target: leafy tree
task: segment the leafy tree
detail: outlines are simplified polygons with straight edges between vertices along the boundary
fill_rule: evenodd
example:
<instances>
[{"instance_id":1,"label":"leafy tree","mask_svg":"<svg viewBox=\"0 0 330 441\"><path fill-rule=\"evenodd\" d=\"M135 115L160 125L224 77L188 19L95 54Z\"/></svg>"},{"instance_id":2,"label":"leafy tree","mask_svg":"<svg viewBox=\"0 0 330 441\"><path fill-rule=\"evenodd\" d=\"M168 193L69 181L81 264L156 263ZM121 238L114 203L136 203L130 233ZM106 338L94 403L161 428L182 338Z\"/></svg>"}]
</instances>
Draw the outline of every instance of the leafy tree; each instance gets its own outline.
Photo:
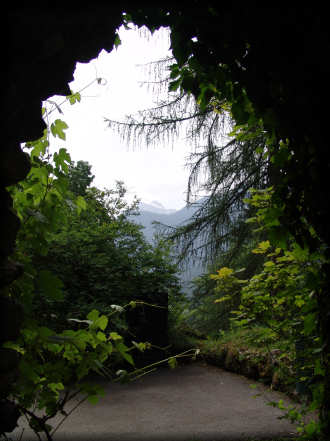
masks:
<instances>
[{"instance_id":1,"label":"leafy tree","mask_svg":"<svg viewBox=\"0 0 330 441\"><path fill-rule=\"evenodd\" d=\"M68 224L50 238L50 249L46 257L35 254L33 263L41 270L49 269L61 279L64 285L64 300L50 303L40 296L35 299L37 311L43 311L46 321L52 320L52 314L56 316L55 323L63 327L70 317L83 318L89 310L96 308L104 314L112 313L112 305L124 306L131 301L167 305L167 295L170 290L179 290L179 284L176 275L176 267L170 263L167 249L160 243L156 248L148 244L144 238L141 227L128 219L129 214L135 212L136 202L129 205L125 202L125 187L119 182L116 189L101 191L93 187L86 191L87 209L79 215L72 212ZM123 327L127 330L124 321L116 325Z\"/></svg>"},{"instance_id":2,"label":"leafy tree","mask_svg":"<svg viewBox=\"0 0 330 441\"><path fill-rule=\"evenodd\" d=\"M84 161L78 161L76 164L72 163L69 167L68 173L69 185L69 190L73 192L77 196L86 196L86 190L90 185L95 177L91 171L91 166L88 162Z\"/></svg>"}]
</instances>

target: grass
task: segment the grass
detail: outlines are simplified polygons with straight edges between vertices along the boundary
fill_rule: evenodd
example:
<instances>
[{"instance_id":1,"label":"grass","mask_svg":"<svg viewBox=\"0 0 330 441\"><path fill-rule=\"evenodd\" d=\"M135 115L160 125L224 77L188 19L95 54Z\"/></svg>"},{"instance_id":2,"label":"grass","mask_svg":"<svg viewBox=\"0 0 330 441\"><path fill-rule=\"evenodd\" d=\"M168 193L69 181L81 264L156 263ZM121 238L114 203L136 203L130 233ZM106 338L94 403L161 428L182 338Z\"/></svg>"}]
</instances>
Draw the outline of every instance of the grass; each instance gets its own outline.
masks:
<instances>
[{"instance_id":1,"label":"grass","mask_svg":"<svg viewBox=\"0 0 330 441\"><path fill-rule=\"evenodd\" d=\"M181 326L176 332L171 334L172 353L179 352L192 348L200 348L200 358L208 363L262 382L267 385L271 386L272 389L281 391L295 398L295 389L296 377L294 364L295 356L294 348L289 346L287 342L279 340L275 333L268 329L260 327L254 327L250 329L239 328L223 332L216 338L203 338L187 327Z\"/></svg>"}]
</instances>

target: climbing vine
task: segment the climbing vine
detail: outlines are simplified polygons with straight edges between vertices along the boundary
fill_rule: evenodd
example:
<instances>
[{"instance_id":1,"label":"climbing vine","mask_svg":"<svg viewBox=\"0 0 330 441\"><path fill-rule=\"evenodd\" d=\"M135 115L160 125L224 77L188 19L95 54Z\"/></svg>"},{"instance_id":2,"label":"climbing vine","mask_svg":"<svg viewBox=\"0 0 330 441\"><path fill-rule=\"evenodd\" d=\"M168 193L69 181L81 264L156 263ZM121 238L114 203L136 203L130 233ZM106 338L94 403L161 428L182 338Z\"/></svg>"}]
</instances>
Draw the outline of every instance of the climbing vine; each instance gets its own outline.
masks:
<instances>
[{"instance_id":1,"label":"climbing vine","mask_svg":"<svg viewBox=\"0 0 330 441\"><path fill-rule=\"evenodd\" d=\"M25 273L8 288L7 295L22 305L24 312L24 318L19 338L5 343L4 347L14 358L19 357L18 369L9 399L16 404L21 414L39 439L41 432L50 441L59 427L77 406L68 411L68 406L77 396L81 398L78 405L87 399L94 404L104 393L98 385L85 381L85 377L91 372L95 372L113 381L130 381L166 360L172 368L176 363L176 356L157 362L151 367L136 369L132 351L143 352L151 347L150 343L132 341L130 345L114 326L115 316L143 305L143 301L132 300L125 305L109 305L106 315L94 308L83 317L72 316L66 319L67 329L57 331L43 322L35 307L36 294L50 304L63 301L64 295L64 284L60 277L47 269L40 269L35 263L33 257L36 253L46 256L53 244L54 238L73 219L78 219L86 209L87 203L84 197L76 194L70 190L70 172L72 172L72 162L68 152L64 147L52 154L49 147L51 139L66 139L67 124L61 119L55 119L44 131L43 136L38 140L26 143L24 148L30 153L31 169L26 179L10 189L14 202L14 207L21 221L21 227L17 240L15 259L24 263ZM102 212L104 218L109 210L114 213L121 212L120 201L115 207L105 206ZM80 101L80 94L73 94L66 98L72 104ZM49 421L57 415L63 415L62 421L55 427ZM193 353L189 351L178 356L187 356ZM96 208L101 202L95 199ZM119 361L121 368L117 369ZM43 114L47 116L43 108Z\"/></svg>"}]
</instances>

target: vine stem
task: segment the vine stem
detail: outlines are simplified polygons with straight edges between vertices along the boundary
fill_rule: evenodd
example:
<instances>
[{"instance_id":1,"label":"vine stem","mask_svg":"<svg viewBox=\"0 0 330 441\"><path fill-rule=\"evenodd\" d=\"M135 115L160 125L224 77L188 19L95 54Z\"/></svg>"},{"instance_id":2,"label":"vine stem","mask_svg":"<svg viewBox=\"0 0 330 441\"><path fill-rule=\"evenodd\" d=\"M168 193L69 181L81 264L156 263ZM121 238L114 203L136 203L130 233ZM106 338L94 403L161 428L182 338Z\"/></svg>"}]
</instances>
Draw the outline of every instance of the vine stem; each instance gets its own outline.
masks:
<instances>
[{"instance_id":1,"label":"vine stem","mask_svg":"<svg viewBox=\"0 0 330 441\"><path fill-rule=\"evenodd\" d=\"M77 403L63 418L53 430L51 433L51 436L53 436L59 428L72 413L89 397L87 396L86 396Z\"/></svg>"}]
</instances>

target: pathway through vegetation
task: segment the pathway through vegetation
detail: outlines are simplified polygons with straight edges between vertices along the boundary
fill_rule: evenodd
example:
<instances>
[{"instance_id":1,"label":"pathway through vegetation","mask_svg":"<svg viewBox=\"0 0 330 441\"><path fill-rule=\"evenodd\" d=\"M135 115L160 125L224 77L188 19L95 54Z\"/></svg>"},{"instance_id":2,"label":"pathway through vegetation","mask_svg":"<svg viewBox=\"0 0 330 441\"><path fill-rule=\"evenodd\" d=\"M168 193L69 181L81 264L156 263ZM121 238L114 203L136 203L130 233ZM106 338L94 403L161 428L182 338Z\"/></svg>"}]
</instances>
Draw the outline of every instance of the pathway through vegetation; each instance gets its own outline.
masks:
<instances>
[{"instance_id":1,"label":"pathway through vegetation","mask_svg":"<svg viewBox=\"0 0 330 441\"><path fill-rule=\"evenodd\" d=\"M200 363L196 363L178 367L173 370L163 368L151 373L128 385L110 384L103 383L107 395L94 406L86 402L71 415L54 436L55 440L62 441L88 440L115 441L215 441L244 440L254 437L258 439L280 436L288 436L294 433L295 427L285 420L278 420L281 412L266 404L269 400L277 401L283 398L286 404L289 400L281 394L273 392L258 384L256 390L250 387L252 380ZM26 429L22 440L33 439ZM20 438L17 430L16 435L15 441ZM261 396L253 397L260 392Z\"/></svg>"}]
</instances>

